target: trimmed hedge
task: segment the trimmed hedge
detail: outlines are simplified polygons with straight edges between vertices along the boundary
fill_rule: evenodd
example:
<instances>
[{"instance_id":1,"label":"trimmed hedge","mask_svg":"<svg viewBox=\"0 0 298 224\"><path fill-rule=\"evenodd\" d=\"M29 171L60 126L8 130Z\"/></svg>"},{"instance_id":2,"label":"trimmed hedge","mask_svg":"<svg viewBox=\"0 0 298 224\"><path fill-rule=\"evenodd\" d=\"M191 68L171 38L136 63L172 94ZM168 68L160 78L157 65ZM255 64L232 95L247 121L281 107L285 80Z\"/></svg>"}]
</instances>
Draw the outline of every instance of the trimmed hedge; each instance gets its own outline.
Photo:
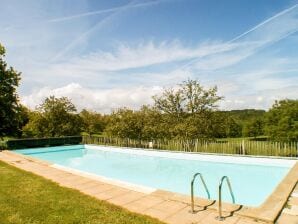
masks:
<instances>
[{"instance_id":1,"label":"trimmed hedge","mask_svg":"<svg viewBox=\"0 0 298 224\"><path fill-rule=\"evenodd\" d=\"M60 137L46 138L42 138L22 139L18 139L8 140L6 143L7 148L10 149L19 149L30 148L39 147L52 146L67 145L71 145L80 144L82 141L82 137L80 136L68 136L64 137Z\"/></svg>"},{"instance_id":2,"label":"trimmed hedge","mask_svg":"<svg viewBox=\"0 0 298 224\"><path fill-rule=\"evenodd\" d=\"M0 150L3 150L7 148L6 141L0 141Z\"/></svg>"}]
</instances>

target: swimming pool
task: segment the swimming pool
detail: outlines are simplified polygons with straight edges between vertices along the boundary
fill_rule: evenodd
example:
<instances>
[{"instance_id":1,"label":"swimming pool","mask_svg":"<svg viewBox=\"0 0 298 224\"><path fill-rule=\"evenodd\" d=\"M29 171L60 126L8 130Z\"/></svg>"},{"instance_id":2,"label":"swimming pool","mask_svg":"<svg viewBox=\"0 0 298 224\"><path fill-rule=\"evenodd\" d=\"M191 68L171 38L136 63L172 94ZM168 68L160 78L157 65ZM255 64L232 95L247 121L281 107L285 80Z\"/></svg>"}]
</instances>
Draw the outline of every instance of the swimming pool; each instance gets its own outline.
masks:
<instances>
[{"instance_id":1,"label":"swimming pool","mask_svg":"<svg viewBox=\"0 0 298 224\"><path fill-rule=\"evenodd\" d=\"M57 167L71 169L91 174L140 186L149 191L159 189L190 195L190 183L193 176L196 172L202 173L209 190L212 199L218 199L218 193L217 191L220 178L225 175L230 179L237 204L249 206L258 206L262 204L297 161L291 160L278 159L212 155L189 153L183 153L112 147L88 145L77 145L73 146L64 146L17 150L15 152L51 162ZM195 194L201 197L207 197L201 184L197 182ZM227 187L223 186L223 201L230 202L231 200Z\"/></svg>"}]
</instances>

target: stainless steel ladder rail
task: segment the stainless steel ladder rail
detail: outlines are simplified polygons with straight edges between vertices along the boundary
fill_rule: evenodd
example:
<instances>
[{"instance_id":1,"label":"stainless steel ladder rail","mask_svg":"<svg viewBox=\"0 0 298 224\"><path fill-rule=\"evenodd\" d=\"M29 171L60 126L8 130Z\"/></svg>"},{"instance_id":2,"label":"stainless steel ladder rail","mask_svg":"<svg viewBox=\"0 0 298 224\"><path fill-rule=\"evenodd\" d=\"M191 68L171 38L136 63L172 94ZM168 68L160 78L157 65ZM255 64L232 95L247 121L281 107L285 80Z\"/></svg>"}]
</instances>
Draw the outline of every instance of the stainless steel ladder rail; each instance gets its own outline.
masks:
<instances>
[{"instance_id":1,"label":"stainless steel ladder rail","mask_svg":"<svg viewBox=\"0 0 298 224\"><path fill-rule=\"evenodd\" d=\"M235 203L235 199L232 189L231 184L228 177L227 176L223 176L220 181L218 189L219 199L218 204L219 202L219 216L216 218L221 221L225 219L224 218L222 215L222 187L224 180L226 180L232 199L233 203Z\"/></svg>"},{"instance_id":2,"label":"stainless steel ladder rail","mask_svg":"<svg viewBox=\"0 0 298 224\"><path fill-rule=\"evenodd\" d=\"M208 199L210 199L210 195L209 191L205 182L202 174L200 173L196 173L193 177L192 181L191 182L191 212L194 213L195 213L194 206L194 183L197 176L199 176L203 185L208 196Z\"/></svg>"}]
</instances>

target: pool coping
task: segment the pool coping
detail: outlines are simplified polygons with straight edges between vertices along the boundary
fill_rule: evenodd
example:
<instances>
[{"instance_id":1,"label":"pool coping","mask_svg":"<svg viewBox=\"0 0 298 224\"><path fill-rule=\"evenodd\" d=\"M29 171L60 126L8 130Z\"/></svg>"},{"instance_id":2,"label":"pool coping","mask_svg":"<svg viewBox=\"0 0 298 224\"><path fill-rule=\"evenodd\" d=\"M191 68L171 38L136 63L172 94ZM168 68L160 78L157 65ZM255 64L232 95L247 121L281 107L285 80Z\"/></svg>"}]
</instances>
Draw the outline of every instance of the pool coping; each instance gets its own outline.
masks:
<instances>
[{"instance_id":1,"label":"pool coping","mask_svg":"<svg viewBox=\"0 0 298 224\"><path fill-rule=\"evenodd\" d=\"M274 223L280 214L296 184L298 180L298 161L292 167L287 174L270 195L259 207L251 207L231 204L229 203L223 203L223 206L229 208L228 210L233 212L233 214L243 217L247 217L263 221L270 223ZM157 190L151 193L146 193L150 195L162 197L169 200L185 203L189 205L189 196L177 193L157 189ZM12 156L22 158L30 161L36 163L54 168L59 170L68 171L55 166L55 164L39 159L34 158L30 156L26 155L19 154L13 151L3 150L3 152ZM201 207L205 207L206 209L217 210L217 206L218 206L216 201L197 197L196 200L196 205ZM116 183L106 182L108 183L122 188L126 188L128 187L122 184ZM72 173L76 175L85 177L87 177L77 172L72 172L69 169L68 172ZM105 182L105 180L103 179L99 181ZM127 188L133 191L135 189Z\"/></svg>"},{"instance_id":2,"label":"pool coping","mask_svg":"<svg viewBox=\"0 0 298 224\"><path fill-rule=\"evenodd\" d=\"M262 158L276 160L280 159L287 160L294 160L298 161L298 159L297 157L293 157L273 156L258 155L238 154L229 154L225 153L219 154L221 153L203 152L195 152L189 151L169 150L162 149L146 148L138 148L122 146L105 145L89 144L81 144L84 146L99 146L103 147L120 148L136 150L140 150L152 152L164 152L181 154L185 153L188 154L209 155L222 156L229 157L229 156L241 158L255 158L260 159Z\"/></svg>"},{"instance_id":3,"label":"pool coping","mask_svg":"<svg viewBox=\"0 0 298 224\"><path fill-rule=\"evenodd\" d=\"M291 168L287 174L274 190L266 200L258 207L244 207L244 210L238 211L237 213L241 215L245 215L245 216L254 218L255 217L262 220L267 221L274 223L280 214L283 208L286 204L288 199L295 187L298 181L298 162L296 162L296 164Z\"/></svg>"}]
</instances>

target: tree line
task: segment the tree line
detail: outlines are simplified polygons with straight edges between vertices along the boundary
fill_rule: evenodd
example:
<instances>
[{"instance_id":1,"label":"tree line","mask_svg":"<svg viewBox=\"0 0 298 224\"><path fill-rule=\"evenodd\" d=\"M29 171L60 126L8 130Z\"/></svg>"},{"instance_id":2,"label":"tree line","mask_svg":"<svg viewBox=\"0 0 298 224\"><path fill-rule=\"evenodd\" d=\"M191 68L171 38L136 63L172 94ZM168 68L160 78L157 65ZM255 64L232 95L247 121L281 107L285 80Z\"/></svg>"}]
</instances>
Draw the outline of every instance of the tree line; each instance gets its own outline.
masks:
<instances>
[{"instance_id":1,"label":"tree line","mask_svg":"<svg viewBox=\"0 0 298 224\"><path fill-rule=\"evenodd\" d=\"M138 110L127 108L120 108L109 114L103 114L85 109L78 112L71 100L65 97L58 98L54 96L49 96L35 109L31 110L20 104L16 91L19 84L21 74L8 66L4 59L5 55L5 50L0 44L0 137L6 136L25 137L51 137L77 135L84 133L90 135L95 134L113 137L127 138L140 140L163 139L206 139L265 136L272 140L283 141L298 141L298 99L287 99L276 101L268 111L251 109L243 110L222 111L218 109L218 102L224 98L218 95L216 87L206 88L196 80L187 80L172 88L165 89L161 94L153 96L153 105L142 105Z\"/></svg>"}]
</instances>

